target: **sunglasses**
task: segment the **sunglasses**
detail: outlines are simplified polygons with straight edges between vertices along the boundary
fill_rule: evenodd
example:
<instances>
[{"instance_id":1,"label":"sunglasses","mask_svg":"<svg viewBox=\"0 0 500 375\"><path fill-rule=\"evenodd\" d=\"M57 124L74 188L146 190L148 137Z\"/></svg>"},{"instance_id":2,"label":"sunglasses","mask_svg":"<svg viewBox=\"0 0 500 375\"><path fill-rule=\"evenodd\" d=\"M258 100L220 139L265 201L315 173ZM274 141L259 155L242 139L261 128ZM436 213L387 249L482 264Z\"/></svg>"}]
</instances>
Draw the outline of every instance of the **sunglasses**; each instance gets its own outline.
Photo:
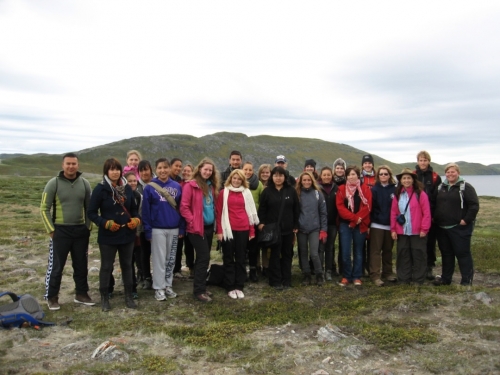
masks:
<instances>
[{"instance_id":1,"label":"sunglasses","mask_svg":"<svg viewBox=\"0 0 500 375\"><path fill-rule=\"evenodd\" d=\"M382 176L389 176L389 173L380 173L377 175Z\"/></svg>"}]
</instances>

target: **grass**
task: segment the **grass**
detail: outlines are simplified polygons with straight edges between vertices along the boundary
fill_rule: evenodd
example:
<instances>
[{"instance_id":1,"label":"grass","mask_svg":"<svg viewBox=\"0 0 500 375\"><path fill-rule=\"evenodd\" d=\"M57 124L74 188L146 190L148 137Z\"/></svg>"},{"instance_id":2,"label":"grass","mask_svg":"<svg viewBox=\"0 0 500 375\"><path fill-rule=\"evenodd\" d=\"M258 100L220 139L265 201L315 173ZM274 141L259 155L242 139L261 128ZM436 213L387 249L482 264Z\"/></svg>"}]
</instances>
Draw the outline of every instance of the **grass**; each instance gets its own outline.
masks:
<instances>
[{"instance_id":1,"label":"grass","mask_svg":"<svg viewBox=\"0 0 500 375\"><path fill-rule=\"evenodd\" d=\"M326 350L332 356L339 355L346 343L371 346L376 351L396 355L413 350L423 356L419 360L423 371L436 373L465 371L468 365L456 352L439 324L445 316L447 326L457 335L476 335L478 339L493 343L500 338L500 309L495 301L500 297L498 242L499 234L494 231L500 224L500 218L491 212L500 209L500 199L488 198L485 205L481 197L482 206L473 240L473 254L477 270L481 272L489 287L479 285L467 290L458 287L438 288L431 286L390 286L378 288L367 282L360 288L348 287L343 289L330 282L323 287L297 287L279 294L262 283L248 285L245 300L228 299L222 289L212 288L216 300L211 304L200 304L192 299L189 281L181 282L176 287L180 292L178 298L160 304L154 300L152 291L140 291L139 310L125 310L121 287L117 287L116 296L111 300L112 310L105 315L100 309L70 303L73 295L73 285L70 261L66 265L61 293L63 304L62 310L48 313L47 319L61 324L71 317L73 321L68 327L47 328L40 332L28 329L22 331L24 343L31 345L39 340L51 341L59 335L72 334L75 340L85 338L93 349L106 339L119 342L120 349L128 353L131 359L127 362L105 363L88 360L90 351L79 353L83 360L70 362L62 369L45 370L42 364L55 360L44 351L35 356L24 355L22 365L11 355L19 344L11 334L0 337L0 367L13 374L20 365L23 373L106 374L133 373L181 373L193 367L204 373L207 365L210 369L237 368L248 373L298 373L301 361L321 361ZM42 301L48 241L37 209L46 178L30 178L30 189L22 194L4 194L20 190L26 179L19 177L1 178L0 192L4 198L0 204L0 215L9 222L8 230L0 232L0 289L23 293L29 292ZM345 343L319 344L314 336L317 329L327 324L336 325L348 338ZM92 232L89 265L99 267L99 253L96 240L96 231ZM489 307L474 299L471 293L483 290L493 296L494 303ZM425 351L435 352L437 346L448 354L438 363L422 355ZM91 294L97 299L98 275L91 272L89 279ZM293 285L300 285L298 266L294 264ZM15 272L22 268L33 269L35 274ZM474 349L474 357L488 356L480 350ZM211 258L220 262L220 254L214 251ZM303 358L295 363L289 358ZM481 322L480 328L473 322ZM498 361L489 365L497 366Z\"/></svg>"}]
</instances>

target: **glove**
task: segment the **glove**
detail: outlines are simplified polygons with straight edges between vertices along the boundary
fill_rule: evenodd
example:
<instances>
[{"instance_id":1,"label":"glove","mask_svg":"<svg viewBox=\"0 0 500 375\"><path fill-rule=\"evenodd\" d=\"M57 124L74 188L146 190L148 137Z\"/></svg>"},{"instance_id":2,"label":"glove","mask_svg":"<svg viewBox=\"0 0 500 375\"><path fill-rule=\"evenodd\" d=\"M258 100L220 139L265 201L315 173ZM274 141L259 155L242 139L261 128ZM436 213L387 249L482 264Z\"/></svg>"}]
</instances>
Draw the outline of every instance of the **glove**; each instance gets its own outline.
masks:
<instances>
[{"instance_id":1,"label":"glove","mask_svg":"<svg viewBox=\"0 0 500 375\"><path fill-rule=\"evenodd\" d=\"M107 220L105 224L105 229L109 230L113 232L115 232L119 230L120 229L120 225L116 223L112 220Z\"/></svg>"},{"instance_id":2,"label":"glove","mask_svg":"<svg viewBox=\"0 0 500 375\"><path fill-rule=\"evenodd\" d=\"M327 232L325 231L320 231L319 236L319 240L324 243L326 242L327 238Z\"/></svg>"},{"instance_id":3,"label":"glove","mask_svg":"<svg viewBox=\"0 0 500 375\"><path fill-rule=\"evenodd\" d=\"M140 219L136 218L131 218L129 222L127 223L127 227L132 230L134 230L140 223L141 222Z\"/></svg>"}]
</instances>

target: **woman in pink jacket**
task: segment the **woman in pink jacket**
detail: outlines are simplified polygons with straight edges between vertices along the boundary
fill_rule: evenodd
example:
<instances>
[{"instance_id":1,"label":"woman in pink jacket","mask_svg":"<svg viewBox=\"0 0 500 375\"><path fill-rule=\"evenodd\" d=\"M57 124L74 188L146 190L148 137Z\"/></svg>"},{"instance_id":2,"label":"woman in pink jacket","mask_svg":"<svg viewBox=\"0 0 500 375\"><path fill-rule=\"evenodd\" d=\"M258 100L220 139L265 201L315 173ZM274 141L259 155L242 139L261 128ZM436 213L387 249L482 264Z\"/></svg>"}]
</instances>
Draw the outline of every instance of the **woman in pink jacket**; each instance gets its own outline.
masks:
<instances>
[{"instance_id":1,"label":"woman in pink jacket","mask_svg":"<svg viewBox=\"0 0 500 375\"><path fill-rule=\"evenodd\" d=\"M186 223L186 230L189 240L195 249L196 259L194 267L194 295L196 299L202 302L211 302L210 293L206 289L206 280L210 259L210 250L214 231L215 217L215 202L217 198L219 182L217 169L212 160L205 158L198 165L194 170L192 179L186 182L183 187L182 198L180 206L180 212Z\"/></svg>"},{"instance_id":2,"label":"woman in pink jacket","mask_svg":"<svg viewBox=\"0 0 500 375\"><path fill-rule=\"evenodd\" d=\"M423 190L422 184L417 180L417 175L408 168L404 168L402 172L396 176L399 182L392 204L391 211L391 235L394 240L397 240L397 262L396 266L398 281L405 284L412 282L419 284L423 284L425 279L427 263L426 248L427 236L431 223L431 217L429 200L426 194Z\"/></svg>"}]
</instances>

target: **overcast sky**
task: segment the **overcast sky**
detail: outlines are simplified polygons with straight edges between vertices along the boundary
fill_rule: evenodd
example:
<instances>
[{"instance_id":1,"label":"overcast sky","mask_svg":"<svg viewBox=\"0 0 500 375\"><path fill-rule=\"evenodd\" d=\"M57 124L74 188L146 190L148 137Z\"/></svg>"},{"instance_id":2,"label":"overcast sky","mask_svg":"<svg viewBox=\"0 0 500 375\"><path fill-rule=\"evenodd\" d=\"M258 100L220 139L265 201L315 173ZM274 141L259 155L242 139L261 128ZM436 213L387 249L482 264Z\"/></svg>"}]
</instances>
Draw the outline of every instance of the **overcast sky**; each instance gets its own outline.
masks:
<instances>
[{"instance_id":1,"label":"overcast sky","mask_svg":"<svg viewBox=\"0 0 500 375\"><path fill-rule=\"evenodd\" d=\"M418 150L427 149L438 164L463 160L485 164L500 163L500 1L262 1L40 1L2 0L0 4L0 153L60 153L79 150L137 136L178 133L201 136L219 131L315 138L347 144L396 162L413 161Z\"/></svg>"}]
</instances>

